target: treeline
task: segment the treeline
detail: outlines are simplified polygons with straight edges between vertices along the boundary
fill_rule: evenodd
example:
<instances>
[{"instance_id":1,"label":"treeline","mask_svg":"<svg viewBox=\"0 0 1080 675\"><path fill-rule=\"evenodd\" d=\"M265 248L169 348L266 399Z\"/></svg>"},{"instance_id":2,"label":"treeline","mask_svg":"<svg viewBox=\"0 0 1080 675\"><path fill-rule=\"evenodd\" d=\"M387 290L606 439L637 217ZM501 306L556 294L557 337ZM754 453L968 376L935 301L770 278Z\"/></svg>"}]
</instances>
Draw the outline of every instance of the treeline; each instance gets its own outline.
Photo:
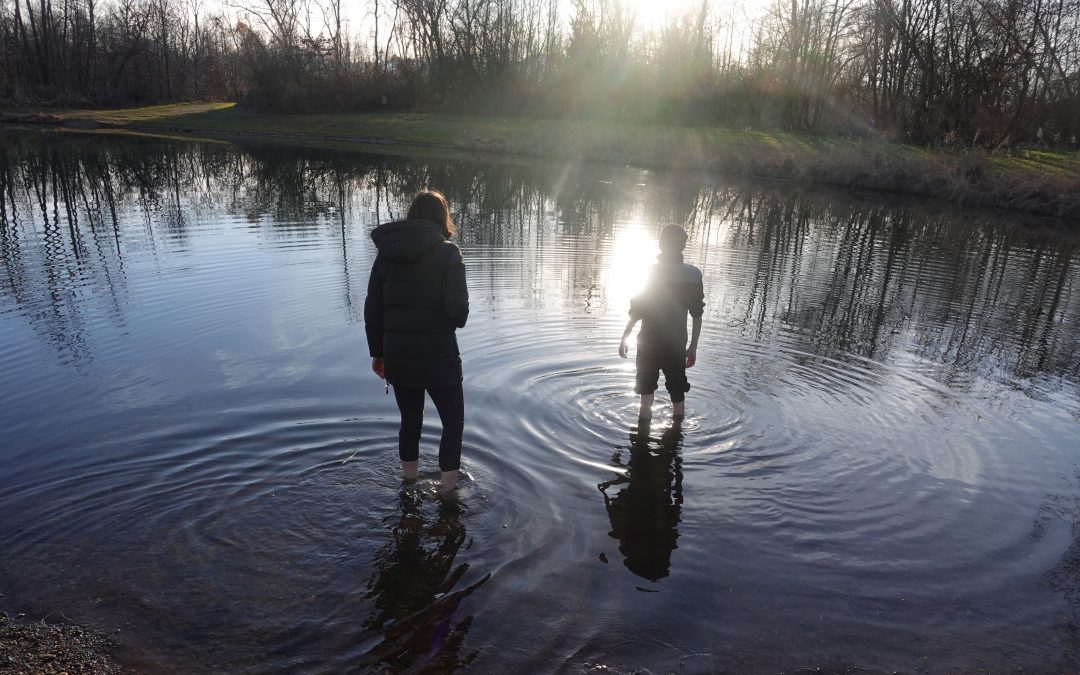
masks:
<instances>
[{"instance_id":1,"label":"treeline","mask_svg":"<svg viewBox=\"0 0 1080 675\"><path fill-rule=\"evenodd\" d=\"M1073 145L1080 134L1080 0L779 0L753 19L729 2L694 0L659 25L643 25L628 0L369 0L361 7L342 0L244 0L210 10L201 0L0 0L0 98L11 104L126 105L199 99L232 99L260 109L306 112L382 109L443 109L485 113L588 117L620 120L865 133L873 129L911 140L993 145L1015 142Z\"/></svg>"}]
</instances>

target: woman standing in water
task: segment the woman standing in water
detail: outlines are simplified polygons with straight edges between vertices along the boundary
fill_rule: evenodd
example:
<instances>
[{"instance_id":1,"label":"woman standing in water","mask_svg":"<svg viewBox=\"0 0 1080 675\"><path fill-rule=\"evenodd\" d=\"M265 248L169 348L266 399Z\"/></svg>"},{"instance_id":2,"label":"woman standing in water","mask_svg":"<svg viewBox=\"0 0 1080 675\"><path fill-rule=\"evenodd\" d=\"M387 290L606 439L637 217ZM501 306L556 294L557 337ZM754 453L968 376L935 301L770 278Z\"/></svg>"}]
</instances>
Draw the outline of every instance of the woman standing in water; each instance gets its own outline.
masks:
<instances>
[{"instance_id":1,"label":"woman standing in water","mask_svg":"<svg viewBox=\"0 0 1080 675\"><path fill-rule=\"evenodd\" d=\"M405 220L379 226L370 234L378 250L369 281L364 313L366 334L374 373L392 385L401 417L399 455L405 481L416 480L426 391L435 404L444 428L438 452L443 492L456 489L462 444L464 417L461 361L454 331L465 326L469 310L464 263L458 247L447 240L456 232L445 197L435 190L423 190L414 196Z\"/></svg>"}]
</instances>

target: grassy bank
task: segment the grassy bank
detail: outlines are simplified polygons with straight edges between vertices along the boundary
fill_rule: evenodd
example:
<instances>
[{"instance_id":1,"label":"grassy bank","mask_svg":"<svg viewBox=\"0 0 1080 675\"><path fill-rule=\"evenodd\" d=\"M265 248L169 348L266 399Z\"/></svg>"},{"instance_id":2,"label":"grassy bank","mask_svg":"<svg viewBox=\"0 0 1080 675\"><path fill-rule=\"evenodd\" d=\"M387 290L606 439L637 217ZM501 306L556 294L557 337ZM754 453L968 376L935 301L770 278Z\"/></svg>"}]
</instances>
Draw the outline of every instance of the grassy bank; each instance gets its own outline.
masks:
<instances>
[{"instance_id":1,"label":"grassy bank","mask_svg":"<svg viewBox=\"0 0 1080 675\"><path fill-rule=\"evenodd\" d=\"M904 145L877 138L847 138L748 131L709 127L674 127L580 121L494 118L430 113L388 113L297 115L254 113L219 103L193 103L113 111L72 111L2 116L3 121L57 124L70 127L118 129L209 137L257 137L347 146L373 144L436 148L468 152L499 153L580 161L599 161L648 167L696 170L898 192L1080 220L1080 153L1045 149L953 150Z\"/></svg>"}]
</instances>

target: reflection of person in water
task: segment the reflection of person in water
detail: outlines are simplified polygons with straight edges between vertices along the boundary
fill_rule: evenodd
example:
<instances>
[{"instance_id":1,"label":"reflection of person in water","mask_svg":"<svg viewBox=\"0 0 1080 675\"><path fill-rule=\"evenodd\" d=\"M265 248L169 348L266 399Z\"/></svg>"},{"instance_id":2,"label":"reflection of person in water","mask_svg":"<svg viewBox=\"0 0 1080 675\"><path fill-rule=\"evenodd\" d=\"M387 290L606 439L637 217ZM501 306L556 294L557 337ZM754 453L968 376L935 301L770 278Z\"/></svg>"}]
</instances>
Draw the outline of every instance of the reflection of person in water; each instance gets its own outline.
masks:
<instances>
[{"instance_id":1,"label":"reflection of person in water","mask_svg":"<svg viewBox=\"0 0 1080 675\"><path fill-rule=\"evenodd\" d=\"M403 493L403 512L400 522L392 529L390 541L377 553L374 561L375 571L368 583L368 597L374 601L374 614L364 624L365 628L382 634L382 641L365 655L371 667L380 664L396 672L418 667L445 673L466 665L475 658L475 654L459 654L464 638L472 622L471 615L454 624L453 616L461 601L486 582L490 575L463 589L451 591L469 569L467 562L455 566L455 557L468 536L460 518L463 507L454 501L440 504L438 520L426 523L419 503L412 494Z\"/></svg>"},{"instance_id":2,"label":"reflection of person in water","mask_svg":"<svg viewBox=\"0 0 1080 675\"><path fill-rule=\"evenodd\" d=\"M642 421L641 426L630 434L629 461L625 468L625 475L597 486L603 494L612 529L609 535L617 540L627 568L637 576L654 581L668 576L672 551L677 548L678 530L682 501L682 471L679 451L682 438L681 420L676 419L657 443L649 435L648 421ZM613 460L622 467L621 452ZM618 492L612 496L610 491L619 487Z\"/></svg>"}]
</instances>

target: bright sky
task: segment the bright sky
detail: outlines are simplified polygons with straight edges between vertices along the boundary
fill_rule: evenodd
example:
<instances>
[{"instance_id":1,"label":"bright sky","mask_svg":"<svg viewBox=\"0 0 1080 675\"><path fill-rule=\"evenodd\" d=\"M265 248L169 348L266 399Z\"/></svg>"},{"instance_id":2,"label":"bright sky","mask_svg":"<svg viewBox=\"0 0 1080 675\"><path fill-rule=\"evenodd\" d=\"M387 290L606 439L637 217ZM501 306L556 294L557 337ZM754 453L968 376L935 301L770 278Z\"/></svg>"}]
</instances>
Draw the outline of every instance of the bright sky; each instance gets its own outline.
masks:
<instances>
[{"instance_id":1,"label":"bright sky","mask_svg":"<svg viewBox=\"0 0 1080 675\"><path fill-rule=\"evenodd\" d=\"M699 5L699 0L624 0L636 13L638 27L648 30L662 25L670 18L694 9ZM726 21L730 19L738 23L747 23L759 17L774 0L708 0L714 18L719 17ZM362 24L367 28L373 23L371 0L345 2L350 14L350 22L354 28ZM572 0L562 0L562 17L568 21L572 13ZM392 14L392 2L384 1L381 11Z\"/></svg>"},{"instance_id":2,"label":"bright sky","mask_svg":"<svg viewBox=\"0 0 1080 675\"><path fill-rule=\"evenodd\" d=\"M752 21L761 16L769 5L773 4L776 0L709 0L712 21L718 19L725 25L733 21L736 25L735 34L737 43L744 36ZM661 26L671 18L695 9L701 0L623 0L635 10L638 30L651 30ZM349 32L354 37L362 40L369 39L374 23L371 0L344 0L343 5ZM222 8L232 11L238 5L262 6L262 0L209 0L202 3L202 11L217 11ZM392 0L381 0L380 5L380 32L385 35L393 11ZM562 4L561 18L568 22L572 14L572 0L560 0ZM317 31L322 22L317 3L312 3L312 28Z\"/></svg>"},{"instance_id":3,"label":"bright sky","mask_svg":"<svg viewBox=\"0 0 1080 675\"><path fill-rule=\"evenodd\" d=\"M625 0L634 9L638 17L638 22L641 27L647 29L660 26L673 16L695 10L699 5L699 0ZM718 16L726 20L732 16L736 22L751 20L760 15L773 0L710 0L710 8L714 19Z\"/></svg>"}]
</instances>

